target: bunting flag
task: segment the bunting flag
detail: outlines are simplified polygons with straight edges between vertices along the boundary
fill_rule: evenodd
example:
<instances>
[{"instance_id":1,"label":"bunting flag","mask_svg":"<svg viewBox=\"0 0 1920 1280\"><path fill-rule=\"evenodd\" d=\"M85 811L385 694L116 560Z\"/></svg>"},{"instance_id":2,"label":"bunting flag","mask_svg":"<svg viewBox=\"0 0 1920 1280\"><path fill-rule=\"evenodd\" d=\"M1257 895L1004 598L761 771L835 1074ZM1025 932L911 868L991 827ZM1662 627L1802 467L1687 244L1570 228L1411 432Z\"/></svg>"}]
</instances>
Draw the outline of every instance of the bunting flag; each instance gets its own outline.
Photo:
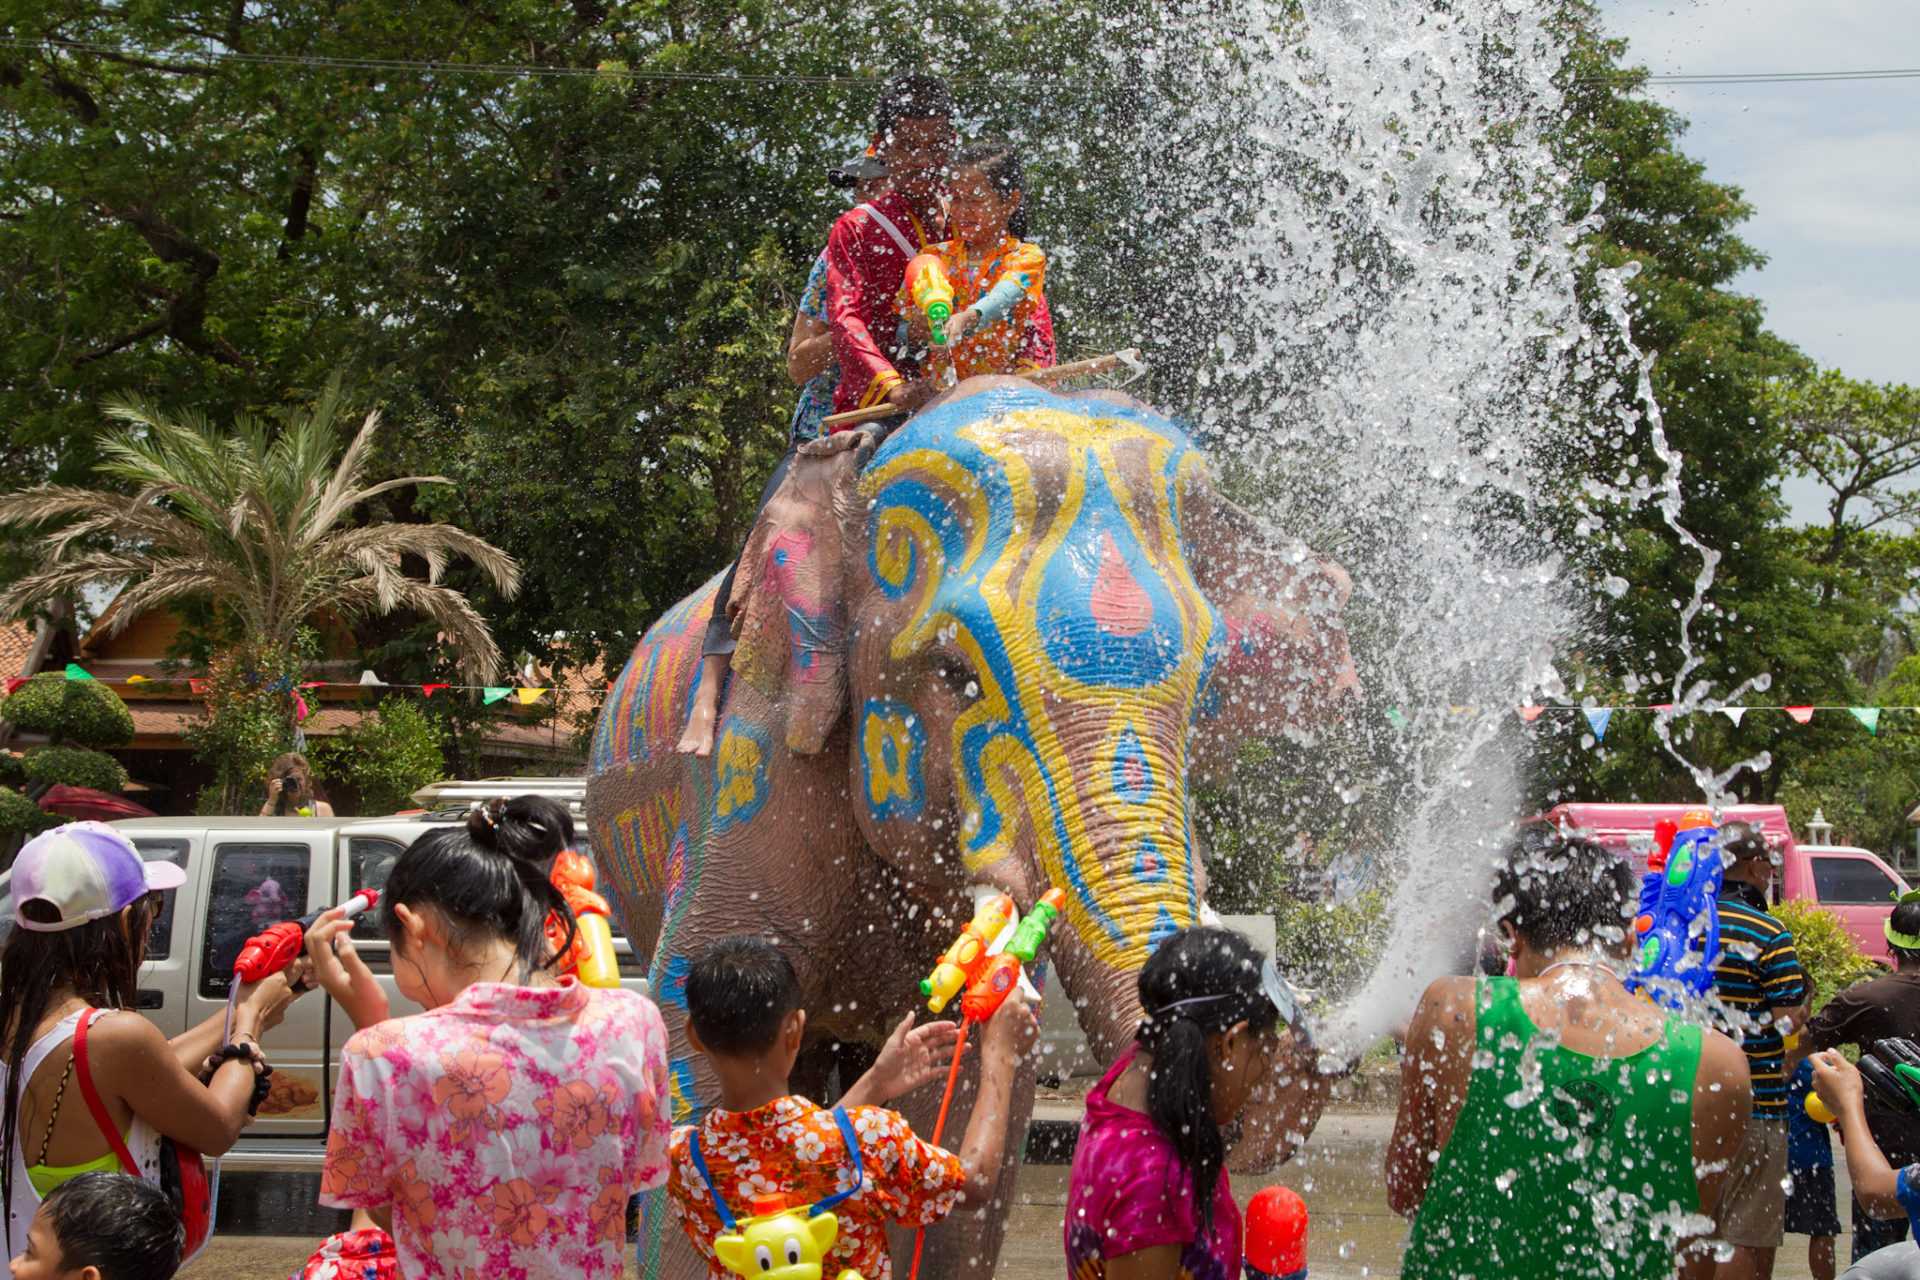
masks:
<instances>
[{"instance_id":1,"label":"bunting flag","mask_svg":"<svg viewBox=\"0 0 1920 1280\"><path fill-rule=\"evenodd\" d=\"M543 687L523 687L516 690L517 699L521 705L531 705L549 691Z\"/></svg>"},{"instance_id":2,"label":"bunting flag","mask_svg":"<svg viewBox=\"0 0 1920 1280\"><path fill-rule=\"evenodd\" d=\"M1674 708L1675 704L1671 703L1652 704L1651 710L1656 713L1671 714Z\"/></svg>"},{"instance_id":3,"label":"bunting flag","mask_svg":"<svg viewBox=\"0 0 1920 1280\"><path fill-rule=\"evenodd\" d=\"M303 723L311 714L307 703L301 693L297 691L293 693L295 708L295 714L296 724Z\"/></svg>"},{"instance_id":4,"label":"bunting flag","mask_svg":"<svg viewBox=\"0 0 1920 1280\"><path fill-rule=\"evenodd\" d=\"M1736 728L1740 726L1748 708L1745 707L1721 707L1721 711L1732 723Z\"/></svg>"},{"instance_id":5,"label":"bunting flag","mask_svg":"<svg viewBox=\"0 0 1920 1280\"><path fill-rule=\"evenodd\" d=\"M1881 709L1877 707L1852 707L1849 712L1872 734L1877 734L1877 728Z\"/></svg>"},{"instance_id":6,"label":"bunting flag","mask_svg":"<svg viewBox=\"0 0 1920 1280\"><path fill-rule=\"evenodd\" d=\"M1798 724L1805 725L1811 721L1815 708L1811 706L1789 706L1785 708L1788 715Z\"/></svg>"},{"instance_id":7,"label":"bunting flag","mask_svg":"<svg viewBox=\"0 0 1920 1280\"><path fill-rule=\"evenodd\" d=\"M511 687L484 686L483 691L483 704L490 705L498 702L509 696L513 691Z\"/></svg>"},{"instance_id":8,"label":"bunting flag","mask_svg":"<svg viewBox=\"0 0 1920 1280\"><path fill-rule=\"evenodd\" d=\"M437 692L446 690L450 687L447 683L441 682L423 684L420 686L424 696L430 698Z\"/></svg>"},{"instance_id":9,"label":"bunting flag","mask_svg":"<svg viewBox=\"0 0 1920 1280\"><path fill-rule=\"evenodd\" d=\"M5 693L10 696L12 694L23 685L29 682L28 678L24 677L8 677L5 682Z\"/></svg>"},{"instance_id":10,"label":"bunting flag","mask_svg":"<svg viewBox=\"0 0 1920 1280\"><path fill-rule=\"evenodd\" d=\"M359 679L359 684L363 686L373 686L384 685L386 682L370 669L363 671Z\"/></svg>"},{"instance_id":11,"label":"bunting flag","mask_svg":"<svg viewBox=\"0 0 1920 1280\"><path fill-rule=\"evenodd\" d=\"M190 678L188 681L189 689L192 694L201 695L206 692L207 684L207 680L200 678Z\"/></svg>"},{"instance_id":12,"label":"bunting flag","mask_svg":"<svg viewBox=\"0 0 1920 1280\"><path fill-rule=\"evenodd\" d=\"M325 682L317 681L308 681L301 683L298 687L303 690L319 688L324 687Z\"/></svg>"},{"instance_id":13,"label":"bunting flag","mask_svg":"<svg viewBox=\"0 0 1920 1280\"><path fill-rule=\"evenodd\" d=\"M1590 707L1585 709L1585 716L1594 736L1596 744L1603 742L1613 712L1613 708L1602 708Z\"/></svg>"},{"instance_id":14,"label":"bunting flag","mask_svg":"<svg viewBox=\"0 0 1920 1280\"><path fill-rule=\"evenodd\" d=\"M65 678L70 681L94 681L94 676L76 663L68 663L65 668Z\"/></svg>"},{"instance_id":15,"label":"bunting flag","mask_svg":"<svg viewBox=\"0 0 1920 1280\"><path fill-rule=\"evenodd\" d=\"M1408 719L1398 707L1389 707L1385 713L1386 719L1398 730L1404 731L1409 725Z\"/></svg>"},{"instance_id":16,"label":"bunting flag","mask_svg":"<svg viewBox=\"0 0 1920 1280\"><path fill-rule=\"evenodd\" d=\"M130 685L146 683L149 682L149 677L141 674L135 674L126 677L125 683Z\"/></svg>"},{"instance_id":17,"label":"bunting flag","mask_svg":"<svg viewBox=\"0 0 1920 1280\"><path fill-rule=\"evenodd\" d=\"M1545 706L1534 704L1526 704L1517 709L1522 720L1527 723L1534 723L1545 710Z\"/></svg>"}]
</instances>

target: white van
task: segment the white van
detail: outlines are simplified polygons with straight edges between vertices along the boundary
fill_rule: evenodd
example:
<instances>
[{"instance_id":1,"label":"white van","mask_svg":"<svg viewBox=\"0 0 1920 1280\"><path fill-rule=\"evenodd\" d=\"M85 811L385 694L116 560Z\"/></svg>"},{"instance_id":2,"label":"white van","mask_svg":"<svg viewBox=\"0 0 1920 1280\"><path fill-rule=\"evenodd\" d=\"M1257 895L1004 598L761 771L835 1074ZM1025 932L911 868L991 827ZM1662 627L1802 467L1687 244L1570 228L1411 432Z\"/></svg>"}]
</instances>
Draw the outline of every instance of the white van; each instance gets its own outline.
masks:
<instances>
[{"instance_id":1,"label":"white van","mask_svg":"<svg viewBox=\"0 0 1920 1280\"><path fill-rule=\"evenodd\" d=\"M148 860L168 860L187 868L187 882L167 895L153 929L139 983L139 1007L169 1038L225 1008L234 959L247 937L270 924L302 916L342 901L361 888L382 888L397 857L422 833L461 820L457 813L376 818L186 817L132 819L116 823ZM281 1025L266 1037L267 1054L275 1068L273 1092L224 1164L228 1170L318 1170L322 1161L340 1048L354 1028L323 991L315 991L294 1002ZM387 992L394 1014L419 1011L393 985L387 946L368 915L356 926L356 946ZM615 919L613 927L623 986L646 993L645 971ZM9 876L0 876L0 937L12 925ZM577 847L591 855L582 830Z\"/></svg>"}]
</instances>

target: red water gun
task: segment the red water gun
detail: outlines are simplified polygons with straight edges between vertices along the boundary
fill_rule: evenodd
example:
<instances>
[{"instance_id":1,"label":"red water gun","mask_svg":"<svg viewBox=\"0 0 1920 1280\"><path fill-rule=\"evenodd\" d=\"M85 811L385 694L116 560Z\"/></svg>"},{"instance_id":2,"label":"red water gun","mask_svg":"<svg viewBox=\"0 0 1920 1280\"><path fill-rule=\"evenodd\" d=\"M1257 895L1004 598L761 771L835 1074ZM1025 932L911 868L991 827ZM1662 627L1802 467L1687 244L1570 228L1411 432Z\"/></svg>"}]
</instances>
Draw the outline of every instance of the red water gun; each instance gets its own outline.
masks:
<instances>
[{"instance_id":1,"label":"red water gun","mask_svg":"<svg viewBox=\"0 0 1920 1280\"><path fill-rule=\"evenodd\" d=\"M248 939L237 956L234 965L234 976L243 983L257 982L287 967L304 949L306 933L327 909L323 909L296 920L278 922ZM343 906L343 918L353 919L378 903L379 890L365 888L349 898Z\"/></svg>"}]
</instances>

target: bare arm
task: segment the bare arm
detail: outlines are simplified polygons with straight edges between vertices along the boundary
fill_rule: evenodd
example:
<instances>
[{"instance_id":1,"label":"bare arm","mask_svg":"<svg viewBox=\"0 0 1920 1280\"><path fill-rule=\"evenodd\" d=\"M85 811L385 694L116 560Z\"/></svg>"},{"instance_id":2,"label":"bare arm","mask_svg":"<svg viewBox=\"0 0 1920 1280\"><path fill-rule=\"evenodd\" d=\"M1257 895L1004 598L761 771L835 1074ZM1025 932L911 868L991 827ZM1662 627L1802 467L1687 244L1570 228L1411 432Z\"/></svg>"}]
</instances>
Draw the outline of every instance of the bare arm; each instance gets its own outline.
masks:
<instances>
[{"instance_id":1,"label":"bare arm","mask_svg":"<svg viewBox=\"0 0 1920 1280\"><path fill-rule=\"evenodd\" d=\"M213 1157L223 1154L234 1145L249 1120L247 1109L256 1077L252 1065L242 1060L223 1063L205 1086L185 1068L161 1033L142 1017L106 1017L90 1030L88 1052L90 1068L102 1094L116 1101L164 1135Z\"/></svg>"},{"instance_id":2,"label":"bare arm","mask_svg":"<svg viewBox=\"0 0 1920 1280\"><path fill-rule=\"evenodd\" d=\"M1474 1041L1473 978L1448 977L1436 980L1424 994L1407 1031L1399 1106L1387 1154L1385 1172L1389 1206L1398 1214L1409 1217L1418 1212L1428 1188L1439 1151L1444 1147L1464 1100L1471 1069L1471 1054Z\"/></svg>"},{"instance_id":3,"label":"bare arm","mask_svg":"<svg viewBox=\"0 0 1920 1280\"><path fill-rule=\"evenodd\" d=\"M1858 1069L1835 1051L1825 1050L1813 1056L1815 1090L1838 1118L1847 1158L1848 1170L1856 1198L1873 1217L1895 1220L1906 1215L1897 1195L1898 1177L1869 1131L1865 1118L1863 1082Z\"/></svg>"},{"instance_id":4,"label":"bare arm","mask_svg":"<svg viewBox=\"0 0 1920 1280\"><path fill-rule=\"evenodd\" d=\"M975 1206L986 1203L991 1196L1004 1158L1013 1082L1022 1056L1038 1034L1037 1020L1017 989L988 1023L983 1038L980 1086L959 1153L965 1176L961 1202Z\"/></svg>"},{"instance_id":5,"label":"bare arm","mask_svg":"<svg viewBox=\"0 0 1920 1280\"><path fill-rule=\"evenodd\" d=\"M834 361L832 333L827 324L803 312L796 312L787 350L787 366L790 379L796 386L801 386L828 369Z\"/></svg>"},{"instance_id":6,"label":"bare arm","mask_svg":"<svg viewBox=\"0 0 1920 1280\"><path fill-rule=\"evenodd\" d=\"M949 1068L954 1045L959 1036L959 1024L949 1021L935 1021L916 1027L913 1014L909 1013L889 1036L872 1066L842 1095L837 1105L846 1108L869 1105L883 1106L931 1080L942 1078Z\"/></svg>"},{"instance_id":7,"label":"bare arm","mask_svg":"<svg viewBox=\"0 0 1920 1280\"><path fill-rule=\"evenodd\" d=\"M1701 1056L1694 1083L1692 1149L1701 1214L1712 1217L1718 1209L1727 1173L1740 1148L1752 1097L1747 1061L1744 1052L1728 1036L1712 1031L1703 1033ZM1712 1280L1716 1264L1706 1236L1681 1240L1676 1251L1681 1280Z\"/></svg>"}]
</instances>

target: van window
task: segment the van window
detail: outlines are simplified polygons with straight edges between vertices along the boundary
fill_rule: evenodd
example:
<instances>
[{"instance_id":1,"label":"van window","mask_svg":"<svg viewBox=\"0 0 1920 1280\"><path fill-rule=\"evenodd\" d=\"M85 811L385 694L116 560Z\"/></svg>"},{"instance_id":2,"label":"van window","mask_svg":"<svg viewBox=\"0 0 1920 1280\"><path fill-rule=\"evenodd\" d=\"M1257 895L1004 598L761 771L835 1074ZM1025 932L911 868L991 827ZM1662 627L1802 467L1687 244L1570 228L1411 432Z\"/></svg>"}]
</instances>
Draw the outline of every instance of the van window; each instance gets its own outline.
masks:
<instances>
[{"instance_id":1,"label":"van window","mask_svg":"<svg viewBox=\"0 0 1920 1280\"><path fill-rule=\"evenodd\" d=\"M1898 887L1894 880L1873 862L1860 858L1813 855L1811 859L1817 898L1822 904L1891 906L1891 895Z\"/></svg>"},{"instance_id":2,"label":"van window","mask_svg":"<svg viewBox=\"0 0 1920 1280\"><path fill-rule=\"evenodd\" d=\"M202 960L200 995L211 998L226 998L234 962L248 937L274 923L303 916L309 892L311 854L307 844L224 843L215 847L209 896L208 925Z\"/></svg>"},{"instance_id":3,"label":"van window","mask_svg":"<svg viewBox=\"0 0 1920 1280\"><path fill-rule=\"evenodd\" d=\"M151 928L145 954L148 961L168 959L178 890L167 890L162 895L162 907ZM141 838L132 840L144 861L165 861L186 867L189 846L185 840Z\"/></svg>"}]
</instances>

